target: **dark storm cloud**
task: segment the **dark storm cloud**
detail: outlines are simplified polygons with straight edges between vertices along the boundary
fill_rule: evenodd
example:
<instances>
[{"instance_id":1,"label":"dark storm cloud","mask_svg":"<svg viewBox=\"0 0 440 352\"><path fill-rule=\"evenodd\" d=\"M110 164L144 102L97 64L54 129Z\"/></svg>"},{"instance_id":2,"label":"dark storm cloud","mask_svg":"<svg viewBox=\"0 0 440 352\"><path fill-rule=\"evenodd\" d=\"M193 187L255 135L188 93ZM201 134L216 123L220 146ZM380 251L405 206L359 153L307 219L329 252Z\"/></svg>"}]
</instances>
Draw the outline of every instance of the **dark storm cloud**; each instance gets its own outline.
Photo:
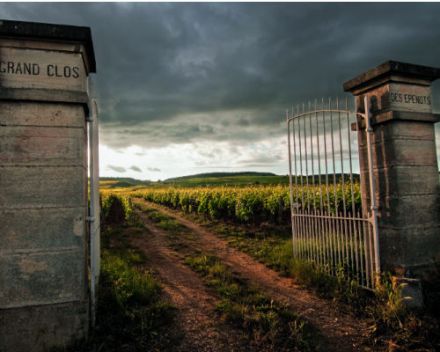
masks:
<instances>
[{"instance_id":1,"label":"dark storm cloud","mask_svg":"<svg viewBox=\"0 0 440 352\"><path fill-rule=\"evenodd\" d=\"M127 170L123 167L111 165L108 165L107 168L118 173L125 173L126 171Z\"/></svg>"},{"instance_id":2,"label":"dark storm cloud","mask_svg":"<svg viewBox=\"0 0 440 352\"><path fill-rule=\"evenodd\" d=\"M142 170L138 167L134 165L129 168L129 169L134 171L137 172L142 172Z\"/></svg>"},{"instance_id":3,"label":"dark storm cloud","mask_svg":"<svg viewBox=\"0 0 440 352\"><path fill-rule=\"evenodd\" d=\"M198 116L188 122L188 119L165 121L153 121L148 123L133 125L123 125L111 123L102 126L100 139L104 144L113 146L117 148L122 148L128 145L148 145L152 147L161 147L166 145L171 142L176 143L184 143L204 141L207 142L219 142L226 141L230 143L248 143L253 140L266 139L274 137L279 137L281 130L284 134L284 127L281 127L279 121L273 122L271 128L258 123L239 127L230 123L226 126L220 121L210 121L210 126L202 122L204 117Z\"/></svg>"},{"instance_id":4,"label":"dark storm cloud","mask_svg":"<svg viewBox=\"0 0 440 352\"><path fill-rule=\"evenodd\" d=\"M365 70L390 59L440 67L440 29L438 16L440 4L396 3L343 4L333 3L234 4L100 3L52 4L0 4L1 18L92 26L98 70L95 89L100 101L105 143L115 146L138 144L143 146L201 140L254 140L284 133L284 127L280 124L285 108L315 97L343 95L342 83ZM437 92L435 100L440 101Z\"/></svg>"},{"instance_id":5,"label":"dark storm cloud","mask_svg":"<svg viewBox=\"0 0 440 352\"><path fill-rule=\"evenodd\" d=\"M273 154L269 155L265 154L267 155L258 155L252 158L251 158L239 161L244 165L249 166L259 166L266 165L275 164L279 161L283 160L283 159L282 155Z\"/></svg>"}]
</instances>

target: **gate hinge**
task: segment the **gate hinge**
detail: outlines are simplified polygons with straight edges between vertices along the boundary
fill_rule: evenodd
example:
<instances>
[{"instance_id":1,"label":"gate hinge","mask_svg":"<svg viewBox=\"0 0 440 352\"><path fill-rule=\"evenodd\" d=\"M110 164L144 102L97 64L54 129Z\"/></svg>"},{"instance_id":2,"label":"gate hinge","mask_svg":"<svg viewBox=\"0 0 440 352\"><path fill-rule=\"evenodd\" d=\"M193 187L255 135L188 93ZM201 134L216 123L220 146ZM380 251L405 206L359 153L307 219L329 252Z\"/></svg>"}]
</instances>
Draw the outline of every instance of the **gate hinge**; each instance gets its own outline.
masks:
<instances>
[{"instance_id":1,"label":"gate hinge","mask_svg":"<svg viewBox=\"0 0 440 352\"><path fill-rule=\"evenodd\" d=\"M364 119L365 123L365 130L368 132L373 132L372 123L372 118L371 114L362 113L358 112L357 115Z\"/></svg>"}]
</instances>

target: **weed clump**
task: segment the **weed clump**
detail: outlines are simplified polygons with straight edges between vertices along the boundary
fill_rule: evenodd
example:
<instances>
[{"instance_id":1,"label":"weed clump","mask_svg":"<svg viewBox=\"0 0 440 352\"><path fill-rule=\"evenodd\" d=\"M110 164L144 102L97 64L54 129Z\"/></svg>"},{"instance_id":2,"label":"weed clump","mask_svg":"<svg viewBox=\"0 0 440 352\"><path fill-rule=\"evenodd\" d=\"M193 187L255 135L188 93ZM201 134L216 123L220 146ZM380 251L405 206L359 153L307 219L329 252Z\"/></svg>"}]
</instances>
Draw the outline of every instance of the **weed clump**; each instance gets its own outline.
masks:
<instances>
[{"instance_id":1,"label":"weed clump","mask_svg":"<svg viewBox=\"0 0 440 352\"><path fill-rule=\"evenodd\" d=\"M98 341L104 340L105 351L118 351L125 346L132 346L134 351L147 349L157 337L163 327L170 324L174 315L174 308L162 299L162 291L160 286L152 275L143 265L146 259L141 252L128 248L124 245L119 247L103 249L97 315L97 326L93 338ZM117 231L112 231L111 235L115 235ZM118 232L117 237L122 237Z\"/></svg>"},{"instance_id":2,"label":"weed clump","mask_svg":"<svg viewBox=\"0 0 440 352\"><path fill-rule=\"evenodd\" d=\"M106 351L110 352L155 350L155 346L167 346L172 342L167 335L162 336L165 328L172 325L176 309L163 299L161 287L149 270L144 267L147 259L141 251L131 248L127 240L127 234L132 234L140 229L132 226L131 200L116 195L107 197L104 201L105 206L103 210L104 218L119 213L119 218L113 221L105 221L102 233L101 270L98 291L96 324L87 341L74 341L71 346L60 349L56 349L52 351L75 352L85 352Z\"/></svg>"},{"instance_id":3,"label":"weed clump","mask_svg":"<svg viewBox=\"0 0 440 352\"><path fill-rule=\"evenodd\" d=\"M243 280L232 273L228 267L221 263L219 259L213 256L188 256L184 262L202 276L205 282L217 292L221 299L216 308L222 318L244 331L249 340L256 346L272 351L285 351L289 350L310 351L315 350L317 345L316 332L308 325L285 306L273 301L256 289L250 286Z\"/></svg>"}]
</instances>

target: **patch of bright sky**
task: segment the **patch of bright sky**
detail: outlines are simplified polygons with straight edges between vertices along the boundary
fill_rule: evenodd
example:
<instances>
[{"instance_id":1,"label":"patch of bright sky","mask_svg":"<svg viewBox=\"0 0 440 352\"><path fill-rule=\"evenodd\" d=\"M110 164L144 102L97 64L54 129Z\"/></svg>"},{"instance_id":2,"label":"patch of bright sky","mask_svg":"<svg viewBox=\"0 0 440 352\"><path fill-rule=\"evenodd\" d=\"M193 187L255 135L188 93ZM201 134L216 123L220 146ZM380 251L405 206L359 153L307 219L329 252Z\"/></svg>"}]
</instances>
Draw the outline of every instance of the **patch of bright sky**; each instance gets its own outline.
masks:
<instances>
[{"instance_id":1,"label":"patch of bright sky","mask_svg":"<svg viewBox=\"0 0 440 352\"><path fill-rule=\"evenodd\" d=\"M235 145L228 142L202 142L182 144L172 144L162 147L145 148L138 146L131 146L124 148L116 149L104 144L100 144L100 172L102 176L117 177L131 177L139 179L160 180L185 175L208 172L221 172L254 171L271 172L284 175L288 173L286 138L280 137L274 139Z\"/></svg>"},{"instance_id":2,"label":"patch of bright sky","mask_svg":"<svg viewBox=\"0 0 440 352\"><path fill-rule=\"evenodd\" d=\"M268 139L246 143L232 143L228 141L204 141L188 143L175 143L160 147L143 147L134 145L123 148L114 148L104 144L100 144L100 167L102 176L119 177L131 177L146 180L163 180L168 178L207 172L227 172L250 171L272 172L277 174L284 175L288 173L288 165L286 137L279 136ZM349 172L348 140L343 137L343 155L341 164L341 159L338 136L336 134L334 147L335 159L335 169L333 171L330 134L326 133L327 146L328 172ZM308 163L309 173L312 168L311 157L311 149L314 148L314 173L318 174L319 167L317 149L317 140L306 138L306 142L309 149ZM350 143L353 155L352 164L352 170L355 174L359 172L357 152L357 139L354 133ZM324 174L325 164L323 147L321 143L320 161L322 174ZM298 140L296 140L297 162L297 173L300 174L299 149ZM292 171L295 172L294 147L292 142ZM440 126L436 126L437 141L440 141ZM303 174L307 168L304 160L302 164ZM437 142L438 157L440 156L440 144ZM346 136L346 129L342 128L342 135ZM319 136L322 143L323 135Z\"/></svg>"}]
</instances>

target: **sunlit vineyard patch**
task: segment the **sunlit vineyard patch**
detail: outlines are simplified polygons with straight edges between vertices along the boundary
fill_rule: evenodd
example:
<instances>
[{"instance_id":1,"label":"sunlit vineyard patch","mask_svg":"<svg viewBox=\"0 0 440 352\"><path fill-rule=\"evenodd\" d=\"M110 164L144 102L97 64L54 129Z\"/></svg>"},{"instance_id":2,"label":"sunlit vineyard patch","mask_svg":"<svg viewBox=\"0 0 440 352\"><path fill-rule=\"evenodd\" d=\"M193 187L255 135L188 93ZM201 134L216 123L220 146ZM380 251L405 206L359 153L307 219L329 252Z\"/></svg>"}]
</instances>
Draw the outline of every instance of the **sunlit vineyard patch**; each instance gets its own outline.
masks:
<instances>
[{"instance_id":1,"label":"sunlit vineyard patch","mask_svg":"<svg viewBox=\"0 0 440 352\"><path fill-rule=\"evenodd\" d=\"M265 222L280 223L289 221L290 207L290 196L288 186L283 185L261 186L256 185L243 187L227 186L201 187L179 187L145 188L132 193L136 196L142 197L146 200L189 213L198 213L213 219L231 220L243 223L258 223ZM345 206L346 211L352 211L354 206L356 212L360 207L360 193L359 184L356 183L352 185L339 183L335 186L320 186L294 187L292 197L295 206L301 207L314 211L322 210L331 213L343 211Z\"/></svg>"}]
</instances>

